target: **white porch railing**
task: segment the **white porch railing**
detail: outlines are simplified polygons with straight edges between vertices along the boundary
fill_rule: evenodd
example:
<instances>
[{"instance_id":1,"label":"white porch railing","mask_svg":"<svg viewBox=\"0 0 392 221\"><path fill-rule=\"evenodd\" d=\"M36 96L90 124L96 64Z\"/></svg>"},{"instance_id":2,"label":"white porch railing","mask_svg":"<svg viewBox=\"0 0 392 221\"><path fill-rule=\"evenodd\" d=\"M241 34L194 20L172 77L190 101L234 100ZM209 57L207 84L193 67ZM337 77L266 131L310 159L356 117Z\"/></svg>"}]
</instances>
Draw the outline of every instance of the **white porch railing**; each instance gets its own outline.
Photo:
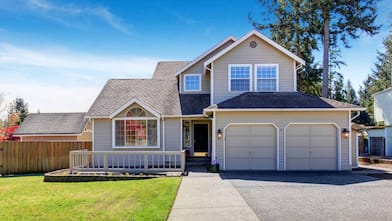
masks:
<instances>
[{"instance_id":1,"label":"white porch railing","mask_svg":"<svg viewBox=\"0 0 392 221\"><path fill-rule=\"evenodd\" d=\"M141 172L145 173L154 172L184 172L185 168L185 151L96 151L79 150L75 151L70 151L70 173L81 172L128 172L137 173Z\"/></svg>"}]
</instances>

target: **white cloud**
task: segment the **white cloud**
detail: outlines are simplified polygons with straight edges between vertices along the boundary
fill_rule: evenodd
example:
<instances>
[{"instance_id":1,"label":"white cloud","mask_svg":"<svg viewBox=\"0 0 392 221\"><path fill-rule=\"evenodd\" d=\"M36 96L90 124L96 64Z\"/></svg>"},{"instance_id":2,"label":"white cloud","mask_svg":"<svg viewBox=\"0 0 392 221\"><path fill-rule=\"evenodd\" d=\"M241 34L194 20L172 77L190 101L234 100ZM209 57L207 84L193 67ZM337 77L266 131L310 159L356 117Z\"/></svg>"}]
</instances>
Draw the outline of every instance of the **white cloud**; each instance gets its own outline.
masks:
<instances>
[{"instance_id":1,"label":"white cloud","mask_svg":"<svg viewBox=\"0 0 392 221\"><path fill-rule=\"evenodd\" d=\"M159 59L155 58L128 56L104 56L88 54L66 50L60 50L51 48L38 50L31 48L26 48L20 47L7 43L0 43L0 64L3 65L13 66L17 68L20 68L28 66L47 69L55 69L63 72L66 71L70 72L74 71L105 73L119 76L144 77L151 74L156 64Z\"/></svg>"},{"instance_id":2,"label":"white cloud","mask_svg":"<svg viewBox=\"0 0 392 221\"><path fill-rule=\"evenodd\" d=\"M38 108L42 112L64 112L87 111L106 81L110 78L150 78L158 60L165 60L155 58L130 56L100 55L84 53L58 47L37 47L38 49L17 46L9 43L0 42L0 93L4 94L8 103L16 97L22 97L29 103L31 112L36 112Z\"/></svg>"},{"instance_id":3,"label":"white cloud","mask_svg":"<svg viewBox=\"0 0 392 221\"><path fill-rule=\"evenodd\" d=\"M45 0L30 0L26 1L22 0L14 0L13 3L1 2L0 0L0 9L6 10L10 12L19 13L31 13L54 21L63 25L80 28L85 28L82 26L89 26L90 18L94 18L98 19L102 21L112 28L123 33L128 35L132 35L131 26L130 24L126 24L122 19L110 11L110 9L100 6L78 6L68 3L58 4L58 2L49 1Z\"/></svg>"}]
</instances>

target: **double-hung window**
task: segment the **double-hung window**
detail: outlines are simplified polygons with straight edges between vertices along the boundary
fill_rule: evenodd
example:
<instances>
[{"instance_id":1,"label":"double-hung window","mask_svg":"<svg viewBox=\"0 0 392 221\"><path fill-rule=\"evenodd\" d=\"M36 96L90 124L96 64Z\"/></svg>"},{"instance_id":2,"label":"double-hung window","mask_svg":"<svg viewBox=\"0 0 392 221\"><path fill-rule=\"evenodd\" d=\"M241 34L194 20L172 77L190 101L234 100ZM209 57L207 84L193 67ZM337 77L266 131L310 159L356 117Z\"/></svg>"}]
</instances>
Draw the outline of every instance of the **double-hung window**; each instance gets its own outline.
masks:
<instances>
[{"instance_id":1,"label":"double-hung window","mask_svg":"<svg viewBox=\"0 0 392 221\"><path fill-rule=\"evenodd\" d=\"M278 65L276 64L264 64L260 65L256 65L256 74L255 72L256 78L255 83L256 91L265 92L273 92L278 90Z\"/></svg>"},{"instance_id":2,"label":"double-hung window","mask_svg":"<svg viewBox=\"0 0 392 221\"><path fill-rule=\"evenodd\" d=\"M133 107L127 112L126 116L118 119L114 119L114 148L139 148L154 147L158 147L158 126L159 128L158 118L150 114L143 109L139 107Z\"/></svg>"},{"instance_id":3,"label":"double-hung window","mask_svg":"<svg viewBox=\"0 0 392 221\"><path fill-rule=\"evenodd\" d=\"M246 64L231 64L233 65L229 65L229 91L250 91L251 89L251 71L252 73L251 67L253 66Z\"/></svg>"},{"instance_id":4,"label":"double-hung window","mask_svg":"<svg viewBox=\"0 0 392 221\"><path fill-rule=\"evenodd\" d=\"M184 91L201 91L201 75L199 74L188 74L184 75Z\"/></svg>"}]
</instances>

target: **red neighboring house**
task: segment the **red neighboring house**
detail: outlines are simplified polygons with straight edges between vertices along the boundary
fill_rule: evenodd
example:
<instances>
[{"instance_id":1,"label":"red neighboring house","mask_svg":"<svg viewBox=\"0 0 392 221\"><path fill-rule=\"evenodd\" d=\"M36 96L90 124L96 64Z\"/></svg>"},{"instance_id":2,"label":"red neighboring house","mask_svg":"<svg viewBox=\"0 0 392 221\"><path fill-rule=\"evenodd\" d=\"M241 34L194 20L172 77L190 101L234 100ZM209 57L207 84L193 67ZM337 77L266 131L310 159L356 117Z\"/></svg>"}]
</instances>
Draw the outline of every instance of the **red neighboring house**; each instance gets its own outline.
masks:
<instances>
[{"instance_id":1,"label":"red neighboring house","mask_svg":"<svg viewBox=\"0 0 392 221\"><path fill-rule=\"evenodd\" d=\"M11 126L6 128L0 129L0 141L5 141L9 140L14 141L19 141L19 139L18 137L14 137L13 135L16 130L18 127L16 124L15 126Z\"/></svg>"}]
</instances>

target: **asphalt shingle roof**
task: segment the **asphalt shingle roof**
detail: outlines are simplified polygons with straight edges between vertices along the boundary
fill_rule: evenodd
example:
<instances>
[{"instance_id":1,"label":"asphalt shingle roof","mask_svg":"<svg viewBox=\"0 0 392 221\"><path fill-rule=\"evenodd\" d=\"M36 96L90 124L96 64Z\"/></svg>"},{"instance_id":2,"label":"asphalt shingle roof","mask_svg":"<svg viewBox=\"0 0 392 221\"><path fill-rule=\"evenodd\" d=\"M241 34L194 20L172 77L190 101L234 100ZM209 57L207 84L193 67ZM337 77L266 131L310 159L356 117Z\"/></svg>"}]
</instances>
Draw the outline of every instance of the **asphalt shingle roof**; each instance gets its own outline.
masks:
<instances>
[{"instance_id":1,"label":"asphalt shingle roof","mask_svg":"<svg viewBox=\"0 0 392 221\"><path fill-rule=\"evenodd\" d=\"M180 99L182 114L185 115L203 114L203 109L209 106L210 104L210 94L180 94Z\"/></svg>"},{"instance_id":2,"label":"asphalt shingle roof","mask_svg":"<svg viewBox=\"0 0 392 221\"><path fill-rule=\"evenodd\" d=\"M306 94L298 92L248 92L222 102L218 104L218 108L226 109L231 108L279 108L342 108L362 108L356 105L341 102L329 99Z\"/></svg>"},{"instance_id":3,"label":"asphalt shingle roof","mask_svg":"<svg viewBox=\"0 0 392 221\"><path fill-rule=\"evenodd\" d=\"M177 71L178 71L190 62L188 61L159 61L157 65L152 78L155 79L177 79L175 78Z\"/></svg>"},{"instance_id":4,"label":"asphalt shingle roof","mask_svg":"<svg viewBox=\"0 0 392 221\"><path fill-rule=\"evenodd\" d=\"M23 122L16 131L13 135L31 135L38 134L36 135L55 134L80 134L83 130L88 120L84 118L85 113L32 113L34 114L29 114Z\"/></svg>"},{"instance_id":5,"label":"asphalt shingle roof","mask_svg":"<svg viewBox=\"0 0 392 221\"><path fill-rule=\"evenodd\" d=\"M87 116L92 117L107 117L109 116L133 99L137 99L160 113L164 115L181 115L181 110L176 80L148 79L111 79L106 84L87 113Z\"/></svg>"}]
</instances>

